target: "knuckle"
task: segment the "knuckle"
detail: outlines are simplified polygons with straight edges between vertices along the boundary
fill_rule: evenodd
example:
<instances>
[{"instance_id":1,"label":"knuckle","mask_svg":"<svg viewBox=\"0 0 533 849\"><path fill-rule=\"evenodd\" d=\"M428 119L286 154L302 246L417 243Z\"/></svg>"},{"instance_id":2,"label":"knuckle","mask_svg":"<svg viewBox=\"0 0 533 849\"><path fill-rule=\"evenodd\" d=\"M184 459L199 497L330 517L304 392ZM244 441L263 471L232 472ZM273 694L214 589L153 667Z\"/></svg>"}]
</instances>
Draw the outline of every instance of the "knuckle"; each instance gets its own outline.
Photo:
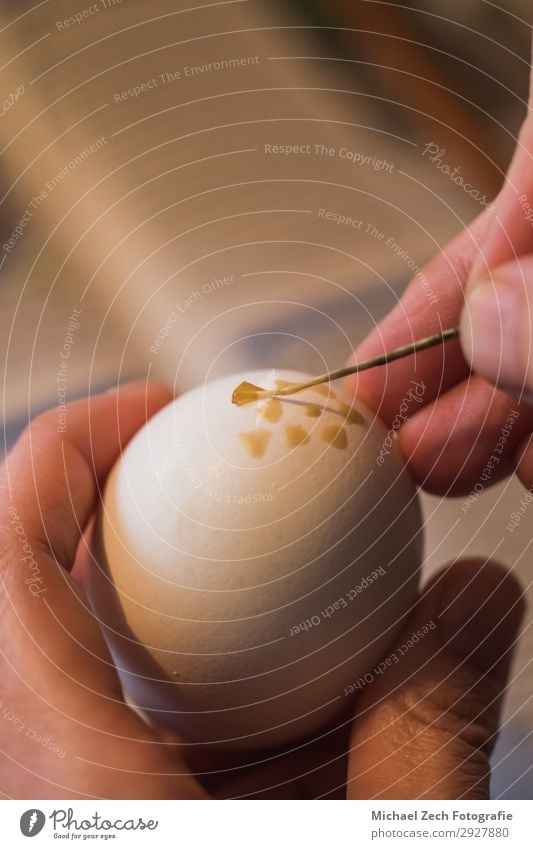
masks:
<instances>
[{"instance_id":1,"label":"knuckle","mask_svg":"<svg viewBox=\"0 0 533 849\"><path fill-rule=\"evenodd\" d=\"M22 437L27 438L32 434L48 428L50 424L53 410L47 410L37 415L28 422L22 432Z\"/></svg>"},{"instance_id":2,"label":"knuckle","mask_svg":"<svg viewBox=\"0 0 533 849\"><path fill-rule=\"evenodd\" d=\"M34 437L43 433L57 433L57 412L55 408L52 408L41 413L32 420L26 428L26 432L33 437Z\"/></svg>"},{"instance_id":3,"label":"knuckle","mask_svg":"<svg viewBox=\"0 0 533 849\"><path fill-rule=\"evenodd\" d=\"M472 668L464 665L457 669L445 680L422 682L402 689L397 707L414 733L420 734L428 732L447 742L455 741L473 752L478 752L481 759L492 749L498 729L499 706L501 693L494 683Z\"/></svg>"}]
</instances>

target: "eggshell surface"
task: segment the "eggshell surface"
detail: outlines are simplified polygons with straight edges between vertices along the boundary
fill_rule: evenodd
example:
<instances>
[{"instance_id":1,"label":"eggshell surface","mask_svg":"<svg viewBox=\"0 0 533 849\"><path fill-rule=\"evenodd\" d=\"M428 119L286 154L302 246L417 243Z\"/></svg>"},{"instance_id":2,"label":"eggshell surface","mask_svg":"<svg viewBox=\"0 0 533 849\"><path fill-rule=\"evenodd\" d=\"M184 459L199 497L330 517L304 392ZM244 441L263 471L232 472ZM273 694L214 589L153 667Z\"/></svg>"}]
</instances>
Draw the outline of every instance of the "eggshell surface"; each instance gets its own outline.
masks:
<instances>
[{"instance_id":1,"label":"eggshell surface","mask_svg":"<svg viewBox=\"0 0 533 849\"><path fill-rule=\"evenodd\" d=\"M416 597L422 553L421 515L416 492L400 455L382 423L363 406L344 397L336 385L315 388L271 401L237 406L230 402L233 390L242 379L264 386L272 379L296 383L308 376L294 372L262 373L228 376L187 393L164 408L130 441L108 478L94 537L95 566L91 574L91 597L128 696L157 723L174 728L190 742L219 744L229 748L259 748L281 744L314 733L346 708L353 685L379 662L399 630Z\"/></svg>"}]
</instances>

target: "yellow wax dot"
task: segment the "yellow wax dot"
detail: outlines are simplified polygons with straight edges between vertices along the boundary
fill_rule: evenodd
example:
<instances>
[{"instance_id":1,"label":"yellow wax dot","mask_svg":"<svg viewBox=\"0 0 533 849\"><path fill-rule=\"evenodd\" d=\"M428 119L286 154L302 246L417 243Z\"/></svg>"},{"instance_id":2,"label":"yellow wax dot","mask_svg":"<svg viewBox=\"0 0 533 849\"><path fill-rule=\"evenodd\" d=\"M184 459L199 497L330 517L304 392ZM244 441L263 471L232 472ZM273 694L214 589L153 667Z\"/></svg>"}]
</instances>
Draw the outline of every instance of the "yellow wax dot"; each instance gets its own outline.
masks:
<instances>
[{"instance_id":1,"label":"yellow wax dot","mask_svg":"<svg viewBox=\"0 0 533 849\"><path fill-rule=\"evenodd\" d=\"M364 420L361 414L355 409L344 403L345 402L339 402L339 410L345 417L349 423L354 424L361 424Z\"/></svg>"},{"instance_id":2,"label":"yellow wax dot","mask_svg":"<svg viewBox=\"0 0 533 849\"><path fill-rule=\"evenodd\" d=\"M330 385L322 384L318 384L309 390L317 393L321 395L321 396L326 397L333 399L337 397L333 391Z\"/></svg>"},{"instance_id":3,"label":"yellow wax dot","mask_svg":"<svg viewBox=\"0 0 533 849\"><path fill-rule=\"evenodd\" d=\"M279 421L282 415L282 405L280 401L276 399L271 399L266 405L264 409L260 411L261 417L266 420L274 423Z\"/></svg>"},{"instance_id":4,"label":"yellow wax dot","mask_svg":"<svg viewBox=\"0 0 533 849\"><path fill-rule=\"evenodd\" d=\"M266 448L271 437L271 432L266 429L259 428L253 431L239 434L239 437L247 453L253 458L258 459L264 455Z\"/></svg>"},{"instance_id":5,"label":"yellow wax dot","mask_svg":"<svg viewBox=\"0 0 533 849\"><path fill-rule=\"evenodd\" d=\"M275 381L275 388L279 390L281 389L285 389L293 386L297 384L283 380L279 379Z\"/></svg>"},{"instance_id":6,"label":"yellow wax dot","mask_svg":"<svg viewBox=\"0 0 533 849\"><path fill-rule=\"evenodd\" d=\"M343 427L339 427L338 425L327 425L321 432L322 439L333 447L341 450L346 448L347 444L347 440L346 433Z\"/></svg>"},{"instance_id":7,"label":"yellow wax dot","mask_svg":"<svg viewBox=\"0 0 533 849\"><path fill-rule=\"evenodd\" d=\"M262 392L262 389L244 380L234 391L232 397L232 402L238 406L242 406L257 401L259 397L259 393Z\"/></svg>"},{"instance_id":8,"label":"yellow wax dot","mask_svg":"<svg viewBox=\"0 0 533 849\"><path fill-rule=\"evenodd\" d=\"M309 440L309 436L303 427L299 425L289 424L285 426L285 431L287 442L290 448L296 447L305 443Z\"/></svg>"}]
</instances>

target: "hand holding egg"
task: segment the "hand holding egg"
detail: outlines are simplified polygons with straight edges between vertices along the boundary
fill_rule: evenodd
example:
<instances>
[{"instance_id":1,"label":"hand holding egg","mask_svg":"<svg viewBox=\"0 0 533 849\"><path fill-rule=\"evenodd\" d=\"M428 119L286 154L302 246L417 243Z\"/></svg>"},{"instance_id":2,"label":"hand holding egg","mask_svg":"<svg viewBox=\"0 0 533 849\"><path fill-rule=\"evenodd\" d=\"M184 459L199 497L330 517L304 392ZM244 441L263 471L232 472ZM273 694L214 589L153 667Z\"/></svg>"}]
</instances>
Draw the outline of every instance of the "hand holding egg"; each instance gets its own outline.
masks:
<instances>
[{"instance_id":1,"label":"hand holding egg","mask_svg":"<svg viewBox=\"0 0 533 849\"><path fill-rule=\"evenodd\" d=\"M99 566L92 572L92 598L126 690L133 702L160 724L174 728L190 742L215 743L231 748L259 748L280 744L315 732L342 712L354 684L379 661L398 632L415 599L422 548L421 515L415 490L395 445L382 451L388 436L382 424L356 402L351 405L329 386L317 386L292 396L235 407L230 398L239 379L266 379L263 374L227 377L189 392L160 411L131 441L109 477L96 531L94 553ZM276 376L287 383L305 380L305 375L284 371Z\"/></svg>"}]
</instances>

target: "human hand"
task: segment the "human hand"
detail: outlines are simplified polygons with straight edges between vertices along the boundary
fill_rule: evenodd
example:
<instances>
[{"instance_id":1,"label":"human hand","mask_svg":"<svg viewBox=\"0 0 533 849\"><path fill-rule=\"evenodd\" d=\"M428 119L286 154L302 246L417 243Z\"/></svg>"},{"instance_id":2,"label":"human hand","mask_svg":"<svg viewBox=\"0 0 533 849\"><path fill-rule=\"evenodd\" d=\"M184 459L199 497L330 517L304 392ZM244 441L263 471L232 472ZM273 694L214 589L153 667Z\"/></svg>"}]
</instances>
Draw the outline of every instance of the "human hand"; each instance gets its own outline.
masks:
<instances>
[{"instance_id":1,"label":"human hand","mask_svg":"<svg viewBox=\"0 0 533 849\"><path fill-rule=\"evenodd\" d=\"M490 222L480 242L480 251L470 272L466 287L466 304L461 317L461 337L463 352L478 374L518 395L524 393L529 401L533 399L533 192L533 85L532 81L527 115L519 136L516 150L503 187L496 199ZM527 468L527 486L531 485L532 458L528 457L524 461Z\"/></svg>"},{"instance_id":2,"label":"human hand","mask_svg":"<svg viewBox=\"0 0 533 849\"><path fill-rule=\"evenodd\" d=\"M0 471L0 584L1 590L0 653L0 788L4 796L15 798L196 798L204 794L181 759L124 702L119 680L96 619L92 615L83 590L71 572L87 552L82 534L94 511L103 481L123 446L147 418L171 399L167 390L155 385L133 385L116 392L70 404L66 414L66 433L58 433L57 411L53 410L34 420L8 455Z\"/></svg>"},{"instance_id":3,"label":"human hand","mask_svg":"<svg viewBox=\"0 0 533 849\"><path fill-rule=\"evenodd\" d=\"M351 704L334 727L283 750L239 757L207 752L187 746L172 733L148 726L124 701L118 676L83 589L89 553L82 532L89 523L105 478L123 446L143 423L172 397L162 386L137 384L67 407L67 433L58 433L56 410L37 418L16 445L0 470L0 584L1 588L0 659L0 793L10 798L197 798L241 796L292 798L341 797L360 798L419 797L478 798L488 794L489 774L487 756L497 730L499 706L522 609L519 587L499 567L470 563L447 569L425 591L390 656L397 655L399 661L367 687L359 699L355 721ZM436 624L419 643L404 651L411 634L432 622Z\"/></svg>"},{"instance_id":4,"label":"human hand","mask_svg":"<svg viewBox=\"0 0 533 849\"><path fill-rule=\"evenodd\" d=\"M351 388L397 433L398 443L417 482L432 493L451 495L468 494L483 479L489 485L497 482L516 469L526 488L533 486L533 450L531 444L533 409L493 385L533 394L532 328L533 324L533 176L533 112L530 108L506 182L496 201L415 277L396 306L358 348L354 358L359 361L460 323L462 340L357 375L351 381Z\"/></svg>"},{"instance_id":5,"label":"human hand","mask_svg":"<svg viewBox=\"0 0 533 849\"><path fill-rule=\"evenodd\" d=\"M265 753L254 760L226 762L220 774L214 761L208 782L210 790L225 797L389 799L490 799L490 755L496 741L502 701L508 679L511 659L524 611L522 592L512 575L495 563L469 561L452 565L436 575L421 594L414 611L385 657L366 678L369 682L353 707L332 728L278 753Z\"/></svg>"}]
</instances>

